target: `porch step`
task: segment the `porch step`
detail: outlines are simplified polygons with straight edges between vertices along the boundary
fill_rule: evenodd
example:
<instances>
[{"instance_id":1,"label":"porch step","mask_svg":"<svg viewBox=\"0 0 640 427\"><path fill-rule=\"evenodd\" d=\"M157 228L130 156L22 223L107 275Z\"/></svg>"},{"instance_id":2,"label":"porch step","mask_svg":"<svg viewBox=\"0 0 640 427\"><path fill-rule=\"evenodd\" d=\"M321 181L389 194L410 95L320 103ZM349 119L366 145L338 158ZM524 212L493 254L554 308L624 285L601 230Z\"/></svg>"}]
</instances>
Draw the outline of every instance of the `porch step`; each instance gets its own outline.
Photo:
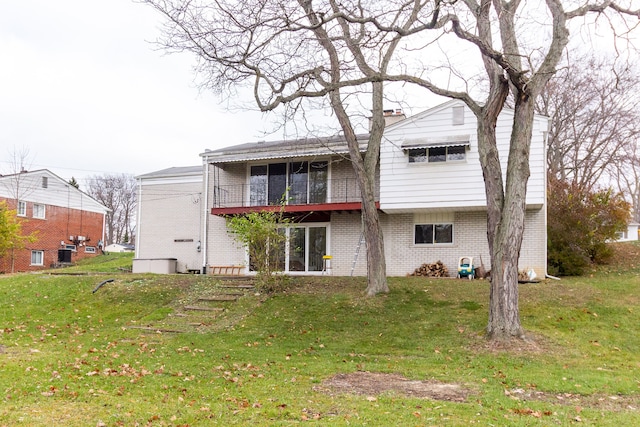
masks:
<instances>
[{"instance_id":1,"label":"porch step","mask_svg":"<svg viewBox=\"0 0 640 427\"><path fill-rule=\"evenodd\" d=\"M253 289L256 287L252 284L247 283L245 284L226 284L220 285L220 288L227 289Z\"/></svg>"},{"instance_id":2,"label":"porch step","mask_svg":"<svg viewBox=\"0 0 640 427\"><path fill-rule=\"evenodd\" d=\"M206 311L215 312L224 311L224 308L218 307L212 307L192 306L184 306L183 309L187 311Z\"/></svg>"},{"instance_id":3,"label":"porch step","mask_svg":"<svg viewBox=\"0 0 640 427\"><path fill-rule=\"evenodd\" d=\"M238 297L242 295L243 294L237 295L239 294L223 294L219 295L205 297L202 297L198 298L198 301L217 302L225 302L227 301L232 302L237 301Z\"/></svg>"},{"instance_id":4,"label":"porch step","mask_svg":"<svg viewBox=\"0 0 640 427\"><path fill-rule=\"evenodd\" d=\"M126 329L134 329L152 332L161 333L183 333L188 332L184 330L165 328L157 328L145 326L133 326L129 325L131 326L126 326Z\"/></svg>"}]
</instances>

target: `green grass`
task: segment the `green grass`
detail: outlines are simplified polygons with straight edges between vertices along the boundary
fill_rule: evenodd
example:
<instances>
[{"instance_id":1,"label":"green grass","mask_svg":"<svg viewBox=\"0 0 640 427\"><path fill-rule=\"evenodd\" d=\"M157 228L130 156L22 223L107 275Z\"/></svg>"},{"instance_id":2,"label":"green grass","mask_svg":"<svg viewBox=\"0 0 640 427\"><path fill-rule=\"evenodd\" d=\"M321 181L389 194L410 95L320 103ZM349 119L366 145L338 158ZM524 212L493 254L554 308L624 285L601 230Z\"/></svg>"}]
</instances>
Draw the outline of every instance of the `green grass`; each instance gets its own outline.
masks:
<instances>
[{"instance_id":1,"label":"green grass","mask_svg":"<svg viewBox=\"0 0 640 427\"><path fill-rule=\"evenodd\" d=\"M83 259L77 262L74 266L58 270L61 273L74 273L85 272L89 273L102 272L122 272L125 270L131 271L133 256L135 255L131 252L125 252L123 253L111 253L103 254L93 257Z\"/></svg>"},{"instance_id":2,"label":"green grass","mask_svg":"<svg viewBox=\"0 0 640 427\"><path fill-rule=\"evenodd\" d=\"M0 278L0 425L130 426L243 425L286 426L302 424L375 426L558 425L626 426L640 424L640 334L640 267L608 267L589 276L520 286L521 320L534 341L503 348L488 344L482 334L487 320L488 284L482 281L390 278L391 293L374 298L363 297L364 278L297 278L290 292L270 297L249 292L234 302L208 303L223 310L212 312L185 312L184 306L200 304L199 298L227 293L214 277L194 275L137 275L120 273L130 259L94 258L102 263L75 267L67 272L110 272L110 275L15 275ZM335 374L361 371L400 374L411 380L434 380L459 384L471 393L464 402L421 399L390 392L374 395L327 393L324 382ZM115 279L92 294L97 284L108 278Z\"/></svg>"}]
</instances>

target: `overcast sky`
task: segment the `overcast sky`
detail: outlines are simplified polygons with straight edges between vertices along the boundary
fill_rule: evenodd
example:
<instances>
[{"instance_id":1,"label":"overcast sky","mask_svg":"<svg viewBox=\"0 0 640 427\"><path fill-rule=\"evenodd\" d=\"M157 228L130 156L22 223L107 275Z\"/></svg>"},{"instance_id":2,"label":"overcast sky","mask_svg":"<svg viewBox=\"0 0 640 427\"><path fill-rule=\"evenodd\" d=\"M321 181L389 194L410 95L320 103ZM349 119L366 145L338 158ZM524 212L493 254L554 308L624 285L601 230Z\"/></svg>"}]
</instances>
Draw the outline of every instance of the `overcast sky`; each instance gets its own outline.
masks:
<instances>
[{"instance_id":1,"label":"overcast sky","mask_svg":"<svg viewBox=\"0 0 640 427\"><path fill-rule=\"evenodd\" d=\"M10 173L11 152L24 147L30 150L31 169L47 168L65 179L75 176L83 187L83 177L108 173L129 173L137 175L174 166L199 165L199 154L205 150L262 139L265 126L259 113L231 113L210 93L201 94L195 87L192 69L195 59L188 55L167 55L149 42L158 38L160 17L150 7L127 0L0 0L0 173Z\"/></svg>"}]
</instances>

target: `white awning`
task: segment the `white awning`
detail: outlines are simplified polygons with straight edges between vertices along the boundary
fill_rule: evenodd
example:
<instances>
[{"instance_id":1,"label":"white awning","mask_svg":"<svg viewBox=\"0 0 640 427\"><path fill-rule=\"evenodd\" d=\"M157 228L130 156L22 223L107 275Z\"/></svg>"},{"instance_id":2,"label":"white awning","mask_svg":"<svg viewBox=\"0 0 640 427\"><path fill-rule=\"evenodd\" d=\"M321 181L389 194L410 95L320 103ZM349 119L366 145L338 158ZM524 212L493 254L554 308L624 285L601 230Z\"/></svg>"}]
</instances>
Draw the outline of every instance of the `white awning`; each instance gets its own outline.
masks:
<instances>
[{"instance_id":1,"label":"white awning","mask_svg":"<svg viewBox=\"0 0 640 427\"><path fill-rule=\"evenodd\" d=\"M402 143L401 148L405 150L420 148L433 148L446 147L463 146L467 147L470 146L470 135L456 135L456 136L429 138L421 138L407 139Z\"/></svg>"}]
</instances>

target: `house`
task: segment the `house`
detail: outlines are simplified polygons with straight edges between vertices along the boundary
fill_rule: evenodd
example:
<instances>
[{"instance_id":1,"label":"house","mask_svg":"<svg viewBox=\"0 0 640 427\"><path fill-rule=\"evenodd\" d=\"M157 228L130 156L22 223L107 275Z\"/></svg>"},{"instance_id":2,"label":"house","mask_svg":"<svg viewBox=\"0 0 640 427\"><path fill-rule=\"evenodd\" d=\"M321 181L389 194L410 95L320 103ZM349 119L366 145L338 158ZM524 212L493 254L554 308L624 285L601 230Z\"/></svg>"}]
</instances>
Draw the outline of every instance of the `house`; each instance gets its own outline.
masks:
<instances>
[{"instance_id":1,"label":"house","mask_svg":"<svg viewBox=\"0 0 640 427\"><path fill-rule=\"evenodd\" d=\"M116 253L129 252L134 252L135 248L134 245L128 244L113 243L111 244L106 246L103 250L107 253L111 253L118 252Z\"/></svg>"},{"instance_id":2,"label":"house","mask_svg":"<svg viewBox=\"0 0 640 427\"><path fill-rule=\"evenodd\" d=\"M617 233L617 241L621 242L630 241L637 241L639 238L639 229L640 225L636 222L630 222L627 226L626 230Z\"/></svg>"},{"instance_id":3,"label":"house","mask_svg":"<svg viewBox=\"0 0 640 427\"><path fill-rule=\"evenodd\" d=\"M366 275L366 246L363 241L360 195L344 139L340 137L319 138L251 143L202 152L200 212L188 208L187 190L178 190L177 182L191 176L187 174L157 183L168 194L180 194L181 202L167 197L147 208L144 196L140 198L141 209L156 212L153 219L140 215L136 258L148 258L159 245L161 237L145 231L145 223L151 222L156 230L180 220L192 224L193 240L199 239L203 272L214 272L225 266L244 266L243 273L248 273L249 260L246 252L227 231L226 217L271 208L286 197L285 213L293 222L283 229L288 241L281 250L281 269L288 274L324 274L328 268L333 275ZM479 162L475 115L461 102L454 99L408 119L399 111L389 111L376 176L376 196L384 236L388 276L404 276L422 264L441 261L454 273L460 256L481 257L486 268L490 268L486 229L486 202L483 178ZM546 217L545 138L547 127L547 118L535 117L530 161L531 175L528 184L525 231L519 266L522 270L534 269L538 275L546 274ZM496 130L505 170L513 111L505 110L499 119ZM178 263L191 263L188 246L174 246L172 251L155 252L156 256L176 258ZM362 152L366 149L368 134L359 137ZM163 241L176 240L178 234L163 233ZM151 189L141 181L141 192ZM197 219L201 228L196 230Z\"/></svg>"},{"instance_id":4,"label":"house","mask_svg":"<svg viewBox=\"0 0 640 427\"><path fill-rule=\"evenodd\" d=\"M160 267L164 270L184 272L194 271L201 272L203 266L201 252L202 220L205 208L202 201L203 183L203 166L194 166L190 167L174 167L138 176L138 197L137 228L133 272L157 271L149 265L161 263L170 265Z\"/></svg>"},{"instance_id":5,"label":"house","mask_svg":"<svg viewBox=\"0 0 640 427\"><path fill-rule=\"evenodd\" d=\"M2 176L0 178L0 200L5 200L11 209L15 209L17 214L21 219L23 235L35 234L35 241L27 244L26 248L7 253L0 260L0 272L25 271L32 271L70 263L86 257L92 257L99 253L98 247L104 242L105 218L108 209L91 197L48 170L44 169Z\"/></svg>"}]
</instances>

